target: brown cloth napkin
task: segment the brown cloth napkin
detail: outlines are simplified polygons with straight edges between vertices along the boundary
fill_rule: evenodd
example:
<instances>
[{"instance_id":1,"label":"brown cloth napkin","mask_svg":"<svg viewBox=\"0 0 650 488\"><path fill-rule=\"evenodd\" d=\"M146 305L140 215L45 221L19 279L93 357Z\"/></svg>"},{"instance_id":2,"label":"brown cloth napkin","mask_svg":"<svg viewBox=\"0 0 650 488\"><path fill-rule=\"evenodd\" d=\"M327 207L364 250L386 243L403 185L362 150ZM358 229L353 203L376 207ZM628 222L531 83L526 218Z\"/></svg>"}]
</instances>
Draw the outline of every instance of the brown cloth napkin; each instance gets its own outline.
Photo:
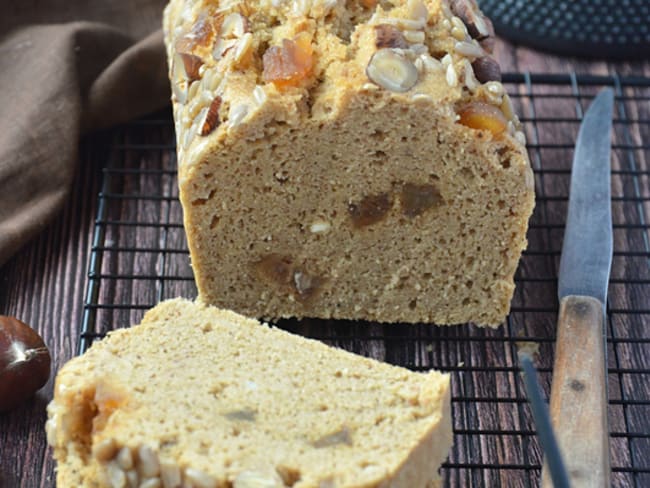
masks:
<instances>
[{"instance_id":1,"label":"brown cloth napkin","mask_svg":"<svg viewBox=\"0 0 650 488\"><path fill-rule=\"evenodd\" d=\"M85 132L108 126L151 111L168 103L170 95L160 21L166 0L2 0L0 24L0 267L23 244L41 230L60 209L69 192L77 160L79 137Z\"/></svg>"}]
</instances>

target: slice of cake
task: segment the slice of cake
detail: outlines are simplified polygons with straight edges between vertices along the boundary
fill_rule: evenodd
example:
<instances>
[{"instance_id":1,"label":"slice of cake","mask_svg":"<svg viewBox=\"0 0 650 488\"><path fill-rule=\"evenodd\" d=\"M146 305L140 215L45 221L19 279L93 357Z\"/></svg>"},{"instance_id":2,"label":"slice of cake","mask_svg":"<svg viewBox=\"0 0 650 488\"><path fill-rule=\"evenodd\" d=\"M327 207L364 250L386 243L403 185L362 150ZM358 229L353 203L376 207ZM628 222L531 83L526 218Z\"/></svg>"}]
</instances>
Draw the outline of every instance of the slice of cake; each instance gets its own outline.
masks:
<instances>
[{"instance_id":1,"label":"slice of cake","mask_svg":"<svg viewBox=\"0 0 650 488\"><path fill-rule=\"evenodd\" d=\"M178 299L161 303L146 314L141 325L113 332L62 368L57 376L54 398L48 408L47 435L57 461L57 487L248 488L402 487L414 488L438 486L440 463L446 458L451 442L449 375L436 372L416 373L340 350L269 327L229 311Z\"/></svg>"},{"instance_id":2,"label":"slice of cake","mask_svg":"<svg viewBox=\"0 0 650 488\"><path fill-rule=\"evenodd\" d=\"M313 317L415 322L499 324L507 314L514 287L513 276L526 241L525 234L534 203L533 176L524 146L525 138L500 79L499 66L490 55L494 40L490 22L479 11L474 1L389 0L171 0L164 16L176 126L180 196L195 278L203 301L258 317Z\"/></svg>"}]
</instances>

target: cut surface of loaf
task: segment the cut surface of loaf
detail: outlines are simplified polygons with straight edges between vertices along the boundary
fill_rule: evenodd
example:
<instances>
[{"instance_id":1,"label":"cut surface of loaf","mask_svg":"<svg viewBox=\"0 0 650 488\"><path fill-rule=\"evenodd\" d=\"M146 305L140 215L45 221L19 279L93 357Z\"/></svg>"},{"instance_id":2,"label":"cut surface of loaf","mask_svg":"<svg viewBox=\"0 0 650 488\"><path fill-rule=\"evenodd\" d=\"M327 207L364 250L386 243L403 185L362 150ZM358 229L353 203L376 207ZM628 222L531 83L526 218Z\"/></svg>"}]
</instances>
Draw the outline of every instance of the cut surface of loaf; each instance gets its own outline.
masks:
<instances>
[{"instance_id":1,"label":"cut surface of loaf","mask_svg":"<svg viewBox=\"0 0 650 488\"><path fill-rule=\"evenodd\" d=\"M57 461L57 487L108 487L271 488L376 487L413 488L439 486L438 467L446 457L451 444L449 375L436 372L417 373L362 357L275 329L234 313L179 299L167 301L148 311L140 325L110 333L107 338L94 344L85 354L68 362L57 375L54 399L48 407L47 435Z\"/></svg>"},{"instance_id":2,"label":"cut surface of loaf","mask_svg":"<svg viewBox=\"0 0 650 488\"><path fill-rule=\"evenodd\" d=\"M170 0L164 19L177 137L179 188L192 265L201 299L255 317L319 317L414 322L499 324L506 317L514 289L513 275L526 242L525 234L534 203L534 179L524 145L525 137L500 79L499 66L490 55L494 40L490 22L481 14L473 0L282 0Z\"/></svg>"}]
</instances>

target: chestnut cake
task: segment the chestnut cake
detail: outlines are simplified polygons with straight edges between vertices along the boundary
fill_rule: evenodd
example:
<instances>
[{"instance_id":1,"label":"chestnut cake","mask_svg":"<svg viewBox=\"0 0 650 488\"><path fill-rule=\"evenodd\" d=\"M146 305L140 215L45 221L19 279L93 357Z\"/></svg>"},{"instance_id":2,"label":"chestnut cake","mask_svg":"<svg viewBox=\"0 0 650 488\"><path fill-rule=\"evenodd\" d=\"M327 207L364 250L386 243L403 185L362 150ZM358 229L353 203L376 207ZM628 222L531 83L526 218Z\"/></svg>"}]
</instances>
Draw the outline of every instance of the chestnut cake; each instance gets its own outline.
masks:
<instances>
[{"instance_id":1,"label":"chestnut cake","mask_svg":"<svg viewBox=\"0 0 650 488\"><path fill-rule=\"evenodd\" d=\"M100 487L181 488L332 488L357 487L428 488L440 485L439 466L447 456L452 440L449 375L436 372L418 373L369 359L270 327L228 311L180 299L165 301L146 313L140 325L110 333L107 338L94 344L85 354L70 361L58 372L53 400L48 407L47 435L57 461L57 484L58 488Z\"/></svg>"},{"instance_id":2,"label":"chestnut cake","mask_svg":"<svg viewBox=\"0 0 650 488\"><path fill-rule=\"evenodd\" d=\"M525 138L500 79L499 66L490 55L494 42L492 27L472 0L172 0L165 10L164 22L177 139L179 188L192 266L201 300L261 318L300 317L362 319L385 322L477 323L496 327L507 315L514 289L513 276L526 241L527 224L534 205L534 179L525 148Z\"/></svg>"}]
</instances>

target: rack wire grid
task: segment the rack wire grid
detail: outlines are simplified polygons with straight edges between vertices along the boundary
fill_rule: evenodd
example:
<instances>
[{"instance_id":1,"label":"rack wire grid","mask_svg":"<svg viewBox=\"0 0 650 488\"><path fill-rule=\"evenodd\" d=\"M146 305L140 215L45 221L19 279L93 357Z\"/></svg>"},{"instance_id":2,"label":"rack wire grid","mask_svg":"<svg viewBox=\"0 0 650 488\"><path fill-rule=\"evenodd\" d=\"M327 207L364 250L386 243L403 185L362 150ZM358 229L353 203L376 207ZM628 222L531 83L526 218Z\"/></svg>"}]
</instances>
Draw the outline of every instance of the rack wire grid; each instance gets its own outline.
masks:
<instances>
[{"instance_id":1,"label":"rack wire grid","mask_svg":"<svg viewBox=\"0 0 650 488\"><path fill-rule=\"evenodd\" d=\"M276 326L358 353L415 370L438 369L452 373L453 448L442 470L446 486L486 486L533 487L539 485L542 457L516 361L519 343L533 343L538 349L536 360L542 387L549 395L558 305L556 282L566 212L572 156L579 123L593 96L604 86L612 86L616 93L612 165L612 207L614 227L614 254L607 307L607 343L612 485L619 487L650 487L650 232L647 216L650 211L650 79L613 76L506 74L503 82L525 127L528 148L535 175L537 202L528 231L529 244L516 274L517 287L508 319L500 328L493 330L468 325L449 327L317 320L279 321ZM99 198L88 275L88 284L79 349L80 353L111 329L137 323L146 309L168 297L196 295L182 223L182 210L177 197L175 142L170 111L116 128Z\"/></svg>"}]
</instances>

